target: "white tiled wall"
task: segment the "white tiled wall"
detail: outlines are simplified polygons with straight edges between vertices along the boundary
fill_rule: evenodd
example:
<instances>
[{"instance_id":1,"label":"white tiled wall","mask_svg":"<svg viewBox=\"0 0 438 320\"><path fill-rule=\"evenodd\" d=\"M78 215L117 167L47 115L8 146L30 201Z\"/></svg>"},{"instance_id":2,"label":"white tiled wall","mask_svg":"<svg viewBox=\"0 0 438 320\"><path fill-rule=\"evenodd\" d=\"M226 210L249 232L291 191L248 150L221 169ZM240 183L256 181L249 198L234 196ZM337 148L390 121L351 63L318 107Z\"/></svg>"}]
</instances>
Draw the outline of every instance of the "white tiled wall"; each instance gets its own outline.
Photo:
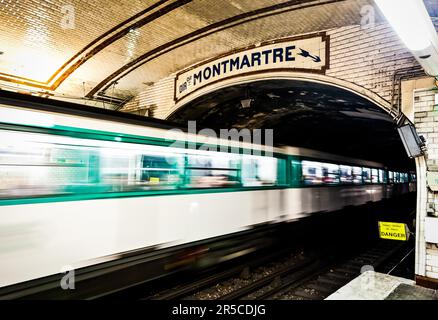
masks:
<instances>
[{"instance_id":1,"label":"white tiled wall","mask_svg":"<svg viewBox=\"0 0 438 320\"><path fill-rule=\"evenodd\" d=\"M425 188L426 181L422 181L425 192L419 192L419 197L418 201L422 203L421 212L417 212L417 259L416 273L428 277L438 279L438 245L431 242L437 242L434 233L438 231L438 222L438 218L432 217L426 217L426 209L429 203L438 203L438 193ZM435 97L436 89L432 88L421 89L415 90L413 95L414 115L414 121L418 134L422 135L426 140L427 151L426 160L424 164L424 169L430 170L434 170L438 169L438 106L435 102Z\"/></svg>"},{"instance_id":2,"label":"white tiled wall","mask_svg":"<svg viewBox=\"0 0 438 320\"><path fill-rule=\"evenodd\" d=\"M326 32L330 35L330 68L326 71L327 76L353 83L371 91L387 101L391 100L392 83L394 71L403 68L413 67L418 65L415 59L403 45L390 27L386 24L378 24L374 29L364 29L357 25L333 29ZM165 118L172 112L175 104L174 99L174 84L175 74L157 82L139 95L125 106L122 111L132 112L152 105L157 107L153 117Z\"/></svg>"}]
</instances>

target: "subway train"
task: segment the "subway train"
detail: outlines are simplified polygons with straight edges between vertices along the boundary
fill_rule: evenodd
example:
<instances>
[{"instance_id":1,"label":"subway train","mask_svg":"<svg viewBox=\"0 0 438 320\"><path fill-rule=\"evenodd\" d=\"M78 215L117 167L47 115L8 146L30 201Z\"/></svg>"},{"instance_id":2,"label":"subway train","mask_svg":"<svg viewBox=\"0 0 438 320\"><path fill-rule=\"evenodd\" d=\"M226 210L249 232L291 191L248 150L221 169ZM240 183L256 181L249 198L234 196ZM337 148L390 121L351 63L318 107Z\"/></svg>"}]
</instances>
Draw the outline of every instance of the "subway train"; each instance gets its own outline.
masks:
<instances>
[{"instance_id":1,"label":"subway train","mask_svg":"<svg viewBox=\"0 0 438 320\"><path fill-rule=\"evenodd\" d=\"M142 117L62 102L47 102L43 99L27 97L19 100L3 95L0 103L0 288L30 282L73 269L78 270L115 261L136 252L156 252L244 231L259 225L294 221L317 212L327 212L380 200L415 190L415 173L387 168L383 164L294 147L270 147L191 134L181 130L173 130L163 121L146 120Z\"/></svg>"}]
</instances>

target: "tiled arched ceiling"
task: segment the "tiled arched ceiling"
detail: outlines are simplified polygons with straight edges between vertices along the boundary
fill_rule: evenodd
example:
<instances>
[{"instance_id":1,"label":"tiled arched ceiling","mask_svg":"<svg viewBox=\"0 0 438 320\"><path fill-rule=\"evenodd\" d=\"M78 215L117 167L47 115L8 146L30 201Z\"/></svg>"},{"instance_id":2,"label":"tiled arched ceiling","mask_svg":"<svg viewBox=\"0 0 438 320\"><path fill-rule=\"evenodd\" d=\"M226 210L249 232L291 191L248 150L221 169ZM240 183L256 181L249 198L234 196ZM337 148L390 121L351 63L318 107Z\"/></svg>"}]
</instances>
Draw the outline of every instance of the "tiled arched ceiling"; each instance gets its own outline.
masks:
<instances>
[{"instance_id":1,"label":"tiled arched ceiling","mask_svg":"<svg viewBox=\"0 0 438 320\"><path fill-rule=\"evenodd\" d=\"M272 39L360 23L362 7L373 2L369 0L229 0L128 0L0 0L0 87L14 86L24 90L29 89L55 92L77 96L128 98L143 90L152 83L192 64L232 50ZM433 16L438 14L437 0L424 0Z\"/></svg>"}]
</instances>

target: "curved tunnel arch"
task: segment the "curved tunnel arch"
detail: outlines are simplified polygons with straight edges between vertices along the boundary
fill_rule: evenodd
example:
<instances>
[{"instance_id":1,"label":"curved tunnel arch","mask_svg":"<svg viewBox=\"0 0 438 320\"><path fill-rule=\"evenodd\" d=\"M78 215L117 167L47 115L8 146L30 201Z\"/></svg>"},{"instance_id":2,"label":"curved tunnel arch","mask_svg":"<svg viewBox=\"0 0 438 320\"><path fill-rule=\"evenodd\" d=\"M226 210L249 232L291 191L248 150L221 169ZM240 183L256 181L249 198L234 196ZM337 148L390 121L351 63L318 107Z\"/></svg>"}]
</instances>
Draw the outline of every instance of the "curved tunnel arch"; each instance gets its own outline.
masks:
<instances>
[{"instance_id":1,"label":"curved tunnel arch","mask_svg":"<svg viewBox=\"0 0 438 320\"><path fill-rule=\"evenodd\" d=\"M275 128L278 134L277 143L285 145L298 146L330 152L319 148L329 148L323 143L343 145L343 147L335 146L332 153L342 152L342 155L355 157L366 156L376 157L376 159L367 159L393 165L400 162L400 167L413 167L408 160L396 128L397 115L391 112L390 103L374 92L350 82L319 74L284 72L270 72L247 75L229 79L200 88L179 101L166 117L170 121L184 125L189 120L196 120L200 127L217 129L224 128L241 128L258 129ZM248 86L255 101L248 110L242 109L240 103L245 90ZM389 153L381 156L377 153L386 153L388 149L393 149L396 160L390 158ZM271 93L280 95L278 103L268 97ZM360 150L361 142L367 152ZM370 154L372 149L375 154Z\"/></svg>"},{"instance_id":2,"label":"curved tunnel arch","mask_svg":"<svg viewBox=\"0 0 438 320\"><path fill-rule=\"evenodd\" d=\"M317 83L338 88L350 92L367 100L384 111L395 121L401 114L394 114L391 110L391 104L386 100L376 93L370 90L353 83L324 75L287 72L272 72L268 73L243 76L207 86L197 91L178 102L168 115L167 119L186 106L205 95L211 94L217 91L234 86L243 85L268 80L292 80L305 81L311 83ZM416 158L412 168L416 170L417 180L417 185L416 212L426 212L427 202L426 171L427 167L425 157ZM425 265L416 253L416 274L425 275ZM425 256L425 243L424 242L416 244L416 251ZM401 154L406 158L408 157L403 149ZM419 224L417 224L416 229L417 234L419 234ZM422 217L417 214L418 221ZM392 157L398 157L395 153Z\"/></svg>"},{"instance_id":3,"label":"curved tunnel arch","mask_svg":"<svg viewBox=\"0 0 438 320\"><path fill-rule=\"evenodd\" d=\"M167 119L177 112L183 107L193 101L203 96L225 88L237 85L247 84L260 81L271 80L292 80L306 81L336 87L351 92L368 100L392 116L391 109L391 104L386 100L376 93L368 89L351 82L321 74L311 73L286 72L282 71L280 72L272 71L267 73L261 73L249 75L244 75L234 78L226 79L220 82L207 85L178 101L165 117Z\"/></svg>"}]
</instances>

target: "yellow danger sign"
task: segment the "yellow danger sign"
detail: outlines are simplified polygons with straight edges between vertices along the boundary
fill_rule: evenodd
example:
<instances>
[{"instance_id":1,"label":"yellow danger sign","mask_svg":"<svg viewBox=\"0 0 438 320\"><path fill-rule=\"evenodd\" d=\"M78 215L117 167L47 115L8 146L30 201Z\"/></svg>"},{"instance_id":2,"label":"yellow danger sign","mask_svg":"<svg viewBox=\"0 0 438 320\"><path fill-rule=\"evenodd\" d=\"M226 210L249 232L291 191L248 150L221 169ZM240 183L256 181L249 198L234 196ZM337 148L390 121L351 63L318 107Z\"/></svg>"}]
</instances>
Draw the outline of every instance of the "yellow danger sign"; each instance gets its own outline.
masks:
<instances>
[{"instance_id":1,"label":"yellow danger sign","mask_svg":"<svg viewBox=\"0 0 438 320\"><path fill-rule=\"evenodd\" d=\"M160 180L158 177L150 177L149 183L152 184L159 184Z\"/></svg>"},{"instance_id":2,"label":"yellow danger sign","mask_svg":"<svg viewBox=\"0 0 438 320\"><path fill-rule=\"evenodd\" d=\"M388 222L384 222L380 221L378 222L379 228L379 232L380 238L385 239L398 240L403 241L407 241L409 237L409 231L407 225L402 223Z\"/></svg>"}]
</instances>

